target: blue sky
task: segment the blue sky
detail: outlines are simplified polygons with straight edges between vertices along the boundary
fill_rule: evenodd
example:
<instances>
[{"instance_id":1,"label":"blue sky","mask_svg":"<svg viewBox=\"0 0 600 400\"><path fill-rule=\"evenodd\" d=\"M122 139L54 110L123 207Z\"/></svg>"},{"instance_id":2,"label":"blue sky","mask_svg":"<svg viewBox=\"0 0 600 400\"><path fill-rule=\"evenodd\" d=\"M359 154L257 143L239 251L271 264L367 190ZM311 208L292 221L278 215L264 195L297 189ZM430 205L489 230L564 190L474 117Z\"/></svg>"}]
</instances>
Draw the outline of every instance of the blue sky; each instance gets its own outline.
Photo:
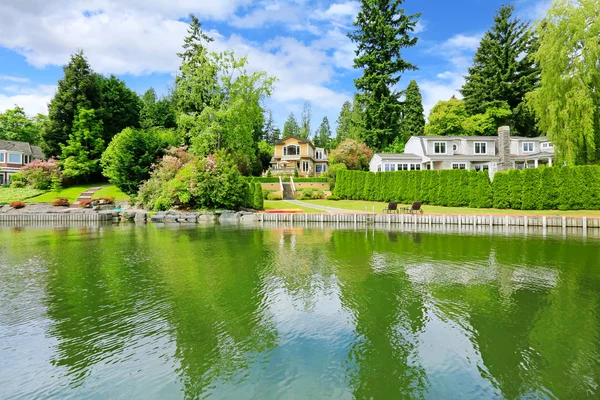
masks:
<instances>
[{"instance_id":1,"label":"blue sky","mask_svg":"<svg viewBox=\"0 0 600 400\"><path fill-rule=\"evenodd\" d=\"M213 50L233 50L238 55L248 55L250 69L264 70L278 78L276 90L266 106L274 111L276 122L281 126L291 110L299 117L304 101L310 101L313 109L312 126L316 128L324 116L328 116L333 128L343 102L350 99L354 90L353 81L359 74L352 66L354 45L345 37L360 6L356 1L332 0L67 0L0 0L0 111L20 104L29 114L44 113L62 74L62 66L77 49L84 50L94 70L103 74L114 74L125 80L131 88L140 93L153 86L159 93L168 93L179 64L176 54L180 49L186 30L187 15L194 12L203 22L204 28L215 38ZM419 39L417 46L406 51L404 57L418 66L420 70L403 75L400 88L406 87L410 79L416 79L422 91L426 113L438 100L448 100L462 86L463 78L482 35L491 26L494 13L504 2L499 0L405 0L406 13L422 13L416 34ZM519 16L529 20L540 18L548 7L551 0L513 0Z\"/></svg>"}]
</instances>

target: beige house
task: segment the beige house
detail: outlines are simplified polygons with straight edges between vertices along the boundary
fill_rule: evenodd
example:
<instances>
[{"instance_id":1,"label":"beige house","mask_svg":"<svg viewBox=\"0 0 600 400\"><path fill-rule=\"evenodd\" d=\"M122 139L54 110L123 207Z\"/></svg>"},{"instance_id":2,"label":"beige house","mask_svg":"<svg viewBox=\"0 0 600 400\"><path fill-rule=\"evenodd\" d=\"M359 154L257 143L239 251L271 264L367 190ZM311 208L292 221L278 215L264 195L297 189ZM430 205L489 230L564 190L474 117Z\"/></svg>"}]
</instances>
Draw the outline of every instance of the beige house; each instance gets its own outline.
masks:
<instances>
[{"instance_id":1,"label":"beige house","mask_svg":"<svg viewBox=\"0 0 600 400\"><path fill-rule=\"evenodd\" d=\"M293 136L289 136L275 143L274 155L271 161L271 173L274 175L293 175L296 169L301 177L306 177L317 176L327 171L328 167L328 154L325 149L315 147L311 141Z\"/></svg>"},{"instance_id":2,"label":"beige house","mask_svg":"<svg viewBox=\"0 0 600 400\"><path fill-rule=\"evenodd\" d=\"M417 136L411 137L405 146L405 152L401 154L375 154L370 163L370 172L384 171L413 170L441 170L454 169L481 170L488 171L491 177L498 171L513 169L536 168L542 165L552 166L554 161L554 147L547 137L539 137L531 138L511 136L509 127L500 127L498 136Z\"/></svg>"}]
</instances>

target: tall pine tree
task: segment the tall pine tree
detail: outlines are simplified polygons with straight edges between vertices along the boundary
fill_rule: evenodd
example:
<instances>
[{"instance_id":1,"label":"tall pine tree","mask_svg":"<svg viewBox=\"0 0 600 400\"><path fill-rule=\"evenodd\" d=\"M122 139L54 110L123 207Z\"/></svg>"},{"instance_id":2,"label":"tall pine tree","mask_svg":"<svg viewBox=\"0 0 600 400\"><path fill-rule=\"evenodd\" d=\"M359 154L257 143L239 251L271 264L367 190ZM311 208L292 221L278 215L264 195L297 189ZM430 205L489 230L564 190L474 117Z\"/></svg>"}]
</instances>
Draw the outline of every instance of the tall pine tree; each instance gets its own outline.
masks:
<instances>
[{"instance_id":1,"label":"tall pine tree","mask_svg":"<svg viewBox=\"0 0 600 400\"><path fill-rule=\"evenodd\" d=\"M58 83L58 90L49 105L48 124L42 138L42 149L47 157L61 155L61 146L67 143L72 132L74 119L78 112L79 108L92 109L98 109L101 104L101 93L98 80L81 50L71 56L69 63L63 67L64 76Z\"/></svg>"},{"instance_id":2,"label":"tall pine tree","mask_svg":"<svg viewBox=\"0 0 600 400\"><path fill-rule=\"evenodd\" d=\"M404 0L362 0L362 7L354 23L356 30L348 35L352 41L357 44L356 57L354 61L354 68L363 69L363 75L354 81L365 109L365 128L364 141L374 149L379 150L386 147L401 135L400 128L401 106L399 99L400 94L394 88L400 80L402 73L408 70L417 70L416 66L404 60L401 53L403 49L413 47L417 42L417 38L409 34L414 31L420 14L406 15L401 6Z\"/></svg>"},{"instance_id":3,"label":"tall pine tree","mask_svg":"<svg viewBox=\"0 0 600 400\"><path fill-rule=\"evenodd\" d=\"M425 120L421 94L417 82L412 79L406 91L405 100L403 109L402 128L402 142L406 143L411 136L417 136L424 135Z\"/></svg>"},{"instance_id":4,"label":"tall pine tree","mask_svg":"<svg viewBox=\"0 0 600 400\"><path fill-rule=\"evenodd\" d=\"M296 120L295 116L293 112L291 112L286 121L284 125L283 136L285 137L294 136L299 137L301 129Z\"/></svg>"},{"instance_id":5,"label":"tall pine tree","mask_svg":"<svg viewBox=\"0 0 600 400\"><path fill-rule=\"evenodd\" d=\"M101 75L96 75L101 93L101 102L100 107L97 113L103 124L103 140L108 145L114 136L127 127L138 128L140 124L140 116L141 102L137 94L127 87L125 82L112 75L107 79Z\"/></svg>"},{"instance_id":6,"label":"tall pine tree","mask_svg":"<svg viewBox=\"0 0 600 400\"><path fill-rule=\"evenodd\" d=\"M331 128L327 116L325 116L322 121L315 135L313 142L315 146L323 148L328 149L330 148L331 140Z\"/></svg>"},{"instance_id":7,"label":"tall pine tree","mask_svg":"<svg viewBox=\"0 0 600 400\"><path fill-rule=\"evenodd\" d=\"M534 118L524 103L524 98L526 94L534 89L539 81L539 70L533 58L538 45L536 37L530 32L528 24L513 16L514 5L503 5L497 12L494 18L494 24L484 36L474 58L474 64L467 75L465 84L461 90L464 100L466 110L470 115L481 114L485 113L488 107L501 107L503 103L507 104L513 114L512 119L513 129L519 134L525 136L538 136Z\"/></svg>"},{"instance_id":8,"label":"tall pine tree","mask_svg":"<svg viewBox=\"0 0 600 400\"><path fill-rule=\"evenodd\" d=\"M300 137L304 139L308 139L311 134L311 125L312 109L310 101L306 101L303 107L303 111L301 116L300 131Z\"/></svg>"}]
</instances>

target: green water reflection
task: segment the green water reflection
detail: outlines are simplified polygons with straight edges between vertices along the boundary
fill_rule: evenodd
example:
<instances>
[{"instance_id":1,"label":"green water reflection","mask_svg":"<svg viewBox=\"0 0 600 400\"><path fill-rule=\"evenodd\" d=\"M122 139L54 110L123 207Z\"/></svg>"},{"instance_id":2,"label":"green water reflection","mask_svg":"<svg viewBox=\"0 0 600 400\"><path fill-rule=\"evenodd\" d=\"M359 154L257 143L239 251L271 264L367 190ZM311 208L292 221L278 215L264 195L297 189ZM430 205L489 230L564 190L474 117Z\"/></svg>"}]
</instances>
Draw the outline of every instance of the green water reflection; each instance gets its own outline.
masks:
<instances>
[{"instance_id":1,"label":"green water reflection","mask_svg":"<svg viewBox=\"0 0 600 400\"><path fill-rule=\"evenodd\" d=\"M0 228L0 398L58 397L63 398L360 398L390 399L395 398L543 398L582 399L599 397L600 365L600 242L594 240L492 235L464 235L314 228L166 227L129 225L94 228Z\"/></svg>"}]
</instances>

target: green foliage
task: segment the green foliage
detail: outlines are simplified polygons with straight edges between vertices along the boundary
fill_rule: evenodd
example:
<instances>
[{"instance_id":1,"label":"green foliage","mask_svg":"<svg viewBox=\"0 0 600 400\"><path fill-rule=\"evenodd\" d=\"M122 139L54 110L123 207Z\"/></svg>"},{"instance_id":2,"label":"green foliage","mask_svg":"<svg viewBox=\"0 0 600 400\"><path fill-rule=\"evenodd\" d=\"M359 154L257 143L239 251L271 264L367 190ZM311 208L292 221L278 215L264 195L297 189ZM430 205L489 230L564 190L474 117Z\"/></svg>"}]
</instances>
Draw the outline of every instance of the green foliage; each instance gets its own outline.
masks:
<instances>
[{"instance_id":1,"label":"green foliage","mask_svg":"<svg viewBox=\"0 0 600 400\"><path fill-rule=\"evenodd\" d=\"M283 138L287 137L292 136L300 137L300 127L297 121L296 120L294 113L292 111L288 117L284 125L283 134Z\"/></svg>"},{"instance_id":2,"label":"green foliage","mask_svg":"<svg viewBox=\"0 0 600 400\"><path fill-rule=\"evenodd\" d=\"M27 181L25 177L22 172L18 172L11 175L10 183L10 187L13 188L23 188L27 186Z\"/></svg>"},{"instance_id":3,"label":"green foliage","mask_svg":"<svg viewBox=\"0 0 600 400\"><path fill-rule=\"evenodd\" d=\"M582 0L576 1L558 0L553 3L545 18L538 23L537 28L540 44L534 59L541 66L541 80L539 86L527 96L528 104L535 112L539 128L547 133L557 152L558 160L570 165L600 160L600 82L597 62L600 58L600 25L598 18L600 11L600 3L596 0Z\"/></svg>"},{"instance_id":4,"label":"green foliage","mask_svg":"<svg viewBox=\"0 0 600 400\"><path fill-rule=\"evenodd\" d=\"M338 145L339 146L330 153L330 160L331 164L344 164L350 170L368 170L370 161L373 155L372 151L366 144L357 142L357 141L351 139L347 139Z\"/></svg>"},{"instance_id":5,"label":"green foliage","mask_svg":"<svg viewBox=\"0 0 600 400\"><path fill-rule=\"evenodd\" d=\"M45 191L35 189L28 187L22 188L18 188L0 187L0 204L8 204L15 201L22 201L38 196Z\"/></svg>"},{"instance_id":6,"label":"green foliage","mask_svg":"<svg viewBox=\"0 0 600 400\"><path fill-rule=\"evenodd\" d=\"M463 124L468 117L463 101L452 97L449 101L439 101L431 110L428 118L428 122L425 128L425 135L440 136L446 135L449 136L463 135L465 134Z\"/></svg>"},{"instance_id":7,"label":"green foliage","mask_svg":"<svg viewBox=\"0 0 600 400\"><path fill-rule=\"evenodd\" d=\"M522 190L522 200L521 209L526 210L533 210L538 209L538 194L540 179L541 174L539 169L533 168L524 169L521 173L523 185Z\"/></svg>"},{"instance_id":8,"label":"green foliage","mask_svg":"<svg viewBox=\"0 0 600 400\"><path fill-rule=\"evenodd\" d=\"M255 183L254 186L253 206L252 208L256 210L263 210L264 208L264 201L263 192L260 183Z\"/></svg>"},{"instance_id":9,"label":"green foliage","mask_svg":"<svg viewBox=\"0 0 600 400\"><path fill-rule=\"evenodd\" d=\"M74 122L81 108L88 109L99 109L101 102L101 94L97 79L82 51L72 55L68 64L63 68L64 76L58 83L58 90L49 105L48 125L42 136L42 150L46 156L59 156L62 152L62 145L66 144L72 134Z\"/></svg>"},{"instance_id":10,"label":"green foliage","mask_svg":"<svg viewBox=\"0 0 600 400\"><path fill-rule=\"evenodd\" d=\"M73 121L73 130L66 145L62 145L62 153L61 160L59 164L62 167L65 178L73 179L77 181L82 179L86 180L99 174L101 170L100 164L100 160L104 147L102 123L97 117L95 111L90 109L81 108Z\"/></svg>"},{"instance_id":11,"label":"green foliage","mask_svg":"<svg viewBox=\"0 0 600 400\"><path fill-rule=\"evenodd\" d=\"M297 168L295 168L294 171L294 177L297 178L299 177L299 172Z\"/></svg>"},{"instance_id":12,"label":"green foliage","mask_svg":"<svg viewBox=\"0 0 600 400\"><path fill-rule=\"evenodd\" d=\"M324 198L324 191L319 189L313 188L306 188L300 190L300 194L297 198L301 200L313 200L320 199Z\"/></svg>"},{"instance_id":13,"label":"green foliage","mask_svg":"<svg viewBox=\"0 0 600 400\"><path fill-rule=\"evenodd\" d=\"M162 156L167 145L161 136L159 131L154 129L142 130L127 128L113 138L105 152L103 153L101 161L103 175L113 184L126 194L133 195L138 192L139 187L143 181L149 178L152 165Z\"/></svg>"},{"instance_id":14,"label":"green foliage","mask_svg":"<svg viewBox=\"0 0 600 400\"><path fill-rule=\"evenodd\" d=\"M24 166L19 174L23 178L23 182L27 185L35 189L43 190L47 190L51 188L55 179L57 179L62 183L62 173L55 159L51 159L46 161L40 160L36 160ZM14 182L16 174L11 177L11 183Z\"/></svg>"},{"instance_id":15,"label":"green foliage","mask_svg":"<svg viewBox=\"0 0 600 400\"><path fill-rule=\"evenodd\" d=\"M262 189L262 192L263 200L267 200L270 193L271 193L270 191L266 189Z\"/></svg>"},{"instance_id":16,"label":"green foliage","mask_svg":"<svg viewBox=\"0 0 600 400\"><path fill-rule=\"evenodd\" d=\"M273 193L269 194L268 199L269 200L282 200L283 198L282 196L277 194L271 194Z\"/></svg>"},{"instance_id":17,"label":"green foliage","mask_svg":"<svg viewBox=\"0 0 600 400\"><path fill-rule=\"evenodd\" d=\"M102 76L97 74L96 77L101 95L100 107L97 111L97 115L103 121L103 139L106 144L110 143L113 137L127 127L136 128L140 126L139 119L140 116L141 102L137 94L126 86L125 82L112 75L108 78Z\"/></svg>"},{"instance_id":18,"label":"green foliage","mask_svg":"<svg viewBox=\"0 0 600 400\"><path fill-rule=\"evenodd\" d=\"M39 116L35 118L31 118L26 115L23 108L17 106L13 109L9 109L2 113L0 111L0 140L20 141L32 144L37 144L40 140L46 121L45 116Z\"/></svg>"},{"instance_id":19,"label":"green foliage","mask_svg":"<svg viewBox=\"0 0 600 400\"><path fill-rule=\"evenodd\" d=\"M541 176L540 177L537 201L537 209L544 210L551 210L557 208L558 196L558 186L557 176L559 168L541 167L540 172Z\"/></svg>"},{"instance_id":20,"label":"green foliage","mask_svg":"<svg viewBox=\"0 0 600 400\"><path fill-rule=\"evenodd\" d=\"M331 192L332 191L334 191L336 184L337 174L338 172L343 170L347 170L347 168L345 164L336 164L332 163L329 167L327 172L327 176Z\"/></svg>"},{"instance_id":21,"label":"green foliage","mask_svg":"<svg viewBox=\"0 0 600 400\"><path fill-rule=\"evenodd\" d=\"M470 172L470 179L469 184L470 196L469 207L474 208L491 208L493 204L493 197L492 186L490 181L488 171L476 171L474 170Z\"/></svg>"},{"instance_id":22,"label":"green foliage","mask_svg":"<svg viewBox=\"0 0 600 400\"><path fill-rule=\"evenodd\" d=\"M269 116L265 119L265 123L262 131L264 135L263 140L267 142L270 145L274 145L277 141L281 139L281 133L279 129L275 125L272 112L273 111L269 110L265 113Z\"/></svg>"},{"instance_id":23,"label":"green foliage","mask_svg":"<svg viewBox=\"0 0 600 400\"><path fill-rule=\"evenodd\" d=\"M154 89L150 88L145 92L141 98L141 106L139 118L141 129L148 129L157 127L166 128L176 128L176 114L172 98L164 98L158 99Z\"/></svg>"},{"instance_id":24,"label":"green foliage","mask_svg":"<svg viewBox=\"0 0 600 400\"><path fill-rule=\"evenodd\" d=\"M312 109L311 105L309 101L305 101L303 108L303 111L301 117L299 136L304 139L308 139L311 135L311 125Z\"/></svg>"},{"instance_id":25,"label":"green foliage","mask_svg":"<svg viewBox=\"0 0 600 400\"><path fill-rule=\"evenodd\" d=\"M294 182L297 183L307 182L322 183L326 183L328 182L328 178L326 177L307 177L303 178L294 178Z\"/></svg>"},{"instance_id":26,"label":"green foliage","mask_svg":"<svg viewBox=\"0 0 600 400\"><path fill-rule=\"evenodd\" d=\"M261 172L265 170L269 170L268 173L270 173L269 167L270 167L271 160L274 154L274 146L270 145L267 141L260 141L257 146L257 157L260 163L261 168Z\"/></svg>"},{"instance_id":27,"label":"green foliage","mask_svg":"<svg viewBox=\"0 0 600 400\"><path fill-rule=\"evenodd\" d=\"M502 124L507 124L510 116L515 116L510 121L514 131L523 136L538 136L539 132L535 128L534 118L523 104L525 95L535 88L539 80L539 71L533 58L537 45L536 37L530 32L528 24L513 16L514 5L502 5L494 17L494 24L483 37L474 58L474 65L470 68L461 92L464 98L465 109L469 115L486 114L489 108L504 108L498 104L504 104L509 112L504 114Z\"/></svg>"},{"instance_id":28,"label":"green foliage","mask_svg":"<svg viewBox=\"0 0 600 400\"><path fill-rule=\"evenodd\" d=\"M398 141L405 144L411 136L420 136L424 135L425 120L421 94L417 83L415 80L411 80L406 91L406 96L403 108L402 117L402 139Z\"/></svg>"},{"instance_id":29,"label":"green foliage","mask_svg":"<svg viewBox=\"0 0 600 400\"><path fill-rule=\"evenodd\" d=\"M497 172L494 176L493 187L493 207L499 209L509 209L511 205L510 200L510 180L509 176L507 172Z\"/></svg>"},{"instance_id":30,"label":"green foliage","mask_svg":"<svg viewBox=\"0 0 600 400\"><path fill-rule=\"evenodd\" d=\"M277 177L252 177L251 180L255 182L264 183L277 183L279 182L279 178Z\"/></svg>"},{"instance_id":31,"label":"green foliage","mask_svg":"<svg viewBox=\"0 0 600 400\"><path fill-rule=\"evenodd\" d=\"M317 131L313 140L313 144L317 147L329 149L331 144L331 130L328 118L325 116L322 121Z\"/></svg>"},{"instance_id":32,"label":"green foliage","mask_svg":"<svg viewBox=\"0 0 600 400\"><path fill-rule=\"evenodd\" d=\"M354 23L355 31L349 34L350 39L357 44L356 56L354 60L354 67L363 71L362 76L355 80L355 84L360 94L361 101L364 105L365 115L365 130L362 138L366 144L377 150L385 148L395 140L400 135L401 105L398 99L400 95L395 89L404 71L416 70L416 66L402 59L402 50L412 47L418 42L413 33L415 29L419 15L406 15L402 6L403 0L382 1L368 0L362 0L362 5Z\"/></svg>"},{"instance_id":33,"label":"green foliage","mask_svg":"<svg viewBox=\"0 0 600 400\"><path fill-rule=\"evenodd\" d=\"M510 170L508 173L508 181L510 200L510 208L517 210L522 209L523 183L523 177L521 171L517 170Z\"/></svg>"}]
</instances>

